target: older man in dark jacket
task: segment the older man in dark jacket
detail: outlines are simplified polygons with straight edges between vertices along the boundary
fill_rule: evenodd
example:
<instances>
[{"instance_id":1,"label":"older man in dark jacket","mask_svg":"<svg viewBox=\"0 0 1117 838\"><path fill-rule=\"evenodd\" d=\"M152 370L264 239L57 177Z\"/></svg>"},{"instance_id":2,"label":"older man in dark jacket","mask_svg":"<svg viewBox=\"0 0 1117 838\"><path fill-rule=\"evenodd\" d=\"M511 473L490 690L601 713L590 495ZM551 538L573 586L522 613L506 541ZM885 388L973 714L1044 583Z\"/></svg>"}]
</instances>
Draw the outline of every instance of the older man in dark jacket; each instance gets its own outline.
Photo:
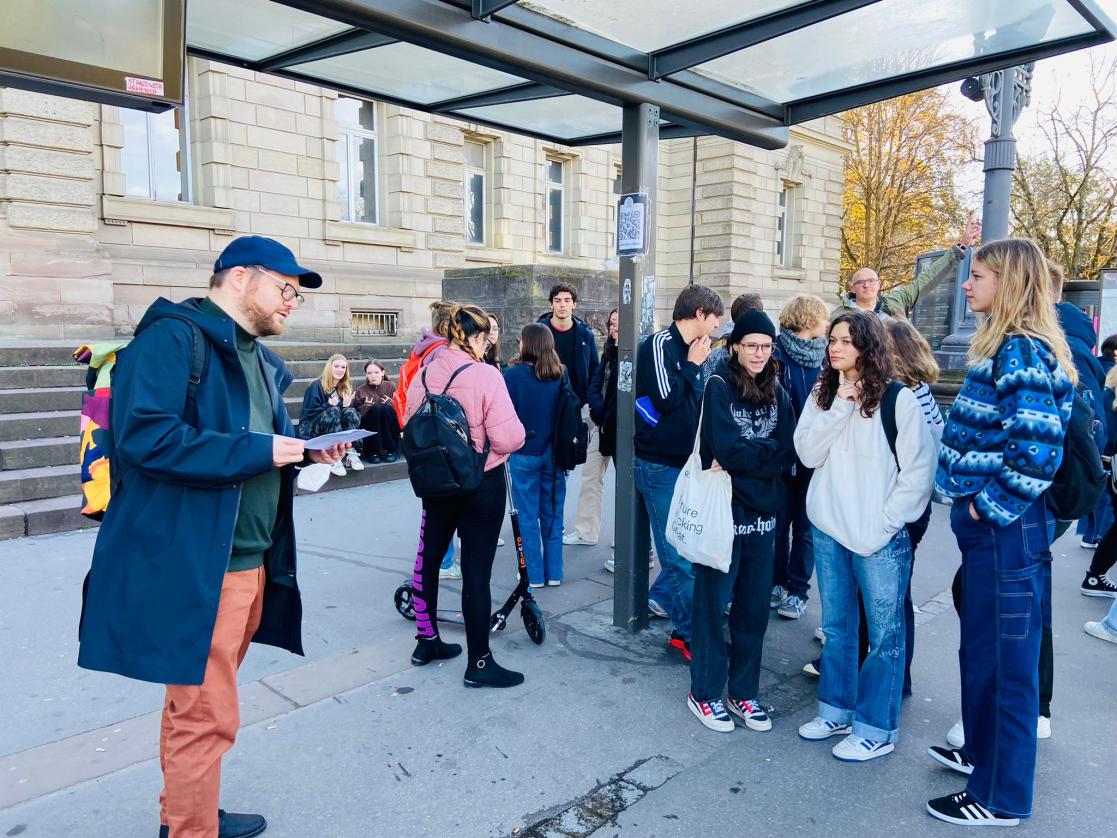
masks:
<instances>
[{"instance_id":1,"label":"older man in dark jacket","mask_svg":"<svg viewBox=\"0 0 1117 838\"><path fill-rule=\"evenodd\" d=\"M218 810L221 757L234 743L239 724L236 672L252 640L301 654L301 602L297 582L293 523L294 465L309 458L294 432L281 397L292 378L282 361L256 339L282 333L287 318L302 300L300 288L319 288L321 276L298 265L292 253L275 240L244 236L230 244L216 262L208 297L175 304L159 298L141 320L132 343L120 353L113 379L112 415L114 491L100 530L84 592L79 666L167 685L159 744L165 784L160 799L162 835L174 838L245 838L265 831L264 818ZM314 461L334 462L344 453L338 448L308 455ZM198 380L189 383L197 354L204 358Z\"/></svg>"}]
</instances>

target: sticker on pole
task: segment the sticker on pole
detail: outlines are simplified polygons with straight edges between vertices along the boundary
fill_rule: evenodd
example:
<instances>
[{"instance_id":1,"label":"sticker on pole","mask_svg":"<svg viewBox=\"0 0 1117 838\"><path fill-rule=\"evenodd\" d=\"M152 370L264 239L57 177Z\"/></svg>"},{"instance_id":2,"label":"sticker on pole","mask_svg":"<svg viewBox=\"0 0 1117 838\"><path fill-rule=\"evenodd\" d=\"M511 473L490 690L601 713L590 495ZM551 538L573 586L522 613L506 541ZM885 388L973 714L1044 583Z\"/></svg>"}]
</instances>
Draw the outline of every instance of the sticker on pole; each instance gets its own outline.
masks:
<instances>
[{"instance_id":1,"label":"sticker on pole","mask_svg":"<svg viewBox=\"0 0 1117 838\"><path fill-rule=\"evenodd\" d=\"M617 255L630 257L645 256L648 251L648 195L644 193L634 193L621 196L618 202Z\"/></svg>"}]
</instances>

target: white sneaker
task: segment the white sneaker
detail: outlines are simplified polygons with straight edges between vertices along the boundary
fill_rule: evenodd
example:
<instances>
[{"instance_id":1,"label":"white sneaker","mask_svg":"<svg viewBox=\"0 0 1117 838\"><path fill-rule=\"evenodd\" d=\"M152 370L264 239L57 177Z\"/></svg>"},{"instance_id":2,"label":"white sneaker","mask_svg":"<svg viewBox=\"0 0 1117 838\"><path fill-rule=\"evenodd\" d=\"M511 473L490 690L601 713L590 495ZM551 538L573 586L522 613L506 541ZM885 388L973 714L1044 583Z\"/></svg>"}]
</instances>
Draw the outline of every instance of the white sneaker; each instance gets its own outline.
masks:
<instances>
[{"instance_id":1,"label":"white sneaker","mask_svg":"<svg viewBox=\"0 0 1117 838\"><path fill-rule=\"evenodd\" d=\"M692 693L688 695L688 707L704 726L711 730L718 732L732 732L735 728L734 723L725 708L723 702L719 699L714 699L708 702L696 700Z\"/></svg>"},{"instance_id":2,"label":"white sneaker","mask_svg":"<svg viewBox=\"0 0 1117 838\"><path fill-rule=\"evenodd\" d=\"M345 464L351 471L362 471L365 467L356 451L350 450L345 457Z\"/></svg>"},{"instance_id":3,"label":"white sneaker","mask_svg":"<svg viewBox=\"0 0 1117 838\"><path fill-rule=\"evenodd\" d=\"M1047 739L1051 738L1052 732L1050 718L1041 715L1038 717L1037 730L1037 739Z\"/></svg>"},{"instance_id":4,"label":"white sneaker","mask_svg":"<svg viewBox=\"0 0 1117 838\"><path fill-rule=\"evenodd\" d=\"M439 575L439 579L461 579L462 575L461 566L455 562L448 568L440 568Z\"/></svg>"},{"instance_id":5,"label":"white sneaker","mask_svg":"<svg viewBox=\"0 0 1117 838\"><path fill-rule=\"evenodd\" d=\"M890 742L884 743L851 734L832 747L832 753L837 759L848 762L865 762L893 752L894 744Z\"/></svg>"},{"instance_id":6,"label":"white sneaker","mask_svg":"<svg viewBox=\"0 0 1117 838\"><path fill-rule=\"evenodd\" d=\"M341 477L345 476L347 474L343 461L339 460L330 466L330 470L331 474Z\"/></svg>"},{"instance_id":7,"label":"white sneaker","mask_svg":"<svg viewBox=\"0 0 1117 838\"><path fill-rule=\"evenodd\" d=\"M615 573L615 556L612 556L604 562L604 566L605 570L611 573Z\"/></svg>"},{"instance_id":8,"label":"white sneaker","mask_svg":"<svg viewBox=\"0 0 1117 838\"><path fill-rule=\"evenodd\" d=\"M584 539L576 533L572 533L563 535L562 542L565 545L580 546L594 546L598 543L595 541L589 541Z\"/></svg>"},{"instance_id":9,"label":"white sneaker","mask_svg":"<svg viewBox=\"0 0 1117 838\"><path fill-rule=\"evenodd\" d=\"M670 616L664 607L654 600L649 598L648 601L648 608L651 616L661 619L669 619Z\"/></svg>"},{"instance_id":10,"label":"white sneaker","mask_svg":"<svg viewBox=\"0 0 1117 838\"><path fill-rule=\"evenodd\" d=\"M501 547L505 546L505 542L504 538L498 537L497 542L497 547Z\"/></svg>"},{"instance_id":11,"label":"white sneaker","mask_svg":"<svg viewBox=\"0 0 1117 838\"><path fill-rule=\"evenodd\" d=\"M1093 542L1089 541L1084 537L1080 537L1080 546L1085 549L1096 550L1098 546L1098 542Z\"/></svg>"},{"instance_id":12,"label":"white sneaker","mask_svg":"<svg viewBox=\"0 0 1117 838\"><path fill-rule=\"evenodd\" d=\"M825 644L825 635L821 627L816 627L814 634L814 638L821 643Z\"/></svg>"},{"instance_id":13,"label":"white sneaker","mask_svg":"<svg viewBox=\"0 0 1117 838\"><path fill-rule=\"evenodd\" d=\"M1111 632L1099 621L1090 621L1084 624L1084 631L1088 634L1099 639L1112 643L1117 644L1117 635Z\"/></svg>"},{"instance_id":14,"label":"white sneaker","mask_svg":"<svg viewBox=\"0 0 1117 838\"><path fill-rule=\"evenodd\" d=\"M851 725L841 725L830 722L820 717L815 717L814 719L800 726L798 732L802 738L813 741L820 741L836 735L850 735L852 730Z\"/></svg>"},{"instance_id":15,"label":"white sneaker","mask_svg":"<svg viewBox=\"0 0 1117 838\"><path fill-rule=\"evenodd\" d=\"M960 720L952 726L946 735L946 740L953 748L960 749L964 747L965 743L965 738L963 722L964 721Z\"/></svg>"}]
</instances>

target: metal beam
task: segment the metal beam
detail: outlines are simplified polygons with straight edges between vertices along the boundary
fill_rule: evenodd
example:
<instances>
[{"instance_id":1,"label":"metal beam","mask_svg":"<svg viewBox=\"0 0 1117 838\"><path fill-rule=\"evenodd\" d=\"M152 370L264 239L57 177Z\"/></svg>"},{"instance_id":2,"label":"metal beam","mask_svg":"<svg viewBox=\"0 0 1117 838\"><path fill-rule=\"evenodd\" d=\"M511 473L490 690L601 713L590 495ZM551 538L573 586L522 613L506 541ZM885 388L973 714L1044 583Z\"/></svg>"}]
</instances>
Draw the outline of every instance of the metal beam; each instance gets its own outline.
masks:
<instances>
[{"instance_id":1,"label":"metal beam","mask_svg":"<svg viewBox=\"0 0 1117 838\"><path fill-rule=\"evenodd\" d=\"M484 93L444 100L427 106L433 112L437 113L528 101L569 95L567 91L537 83L527 83Z\"/></svg>"},{"instance_id":2,"label":"metal beam","mask_svg":"<svg viewBox=\"0 0 1117 838\"><path fill-rule=\"evenodd\" d=\"M633 445L635 429L634 387L637 371L637 350L640 342L653 328L655 288L655 242L660 109L651 104L626 105L623 115L622 168L622 193L643 193L647 195L648 253L643 256L619 258L620 297L618 305L618 370L615 503L615 558L613 624L635 634L647 626L649 531L648 516L643 502L635 487L635 454ZM651 300L651 306L643 305L646 298Z\"/></svg>"},{"instance_id":3,"label":"metal beam","mask_svg":"<svg viewBox=\"0 0 1117 838\"><path fill-rule=\"evenodd\" d=\"M398 39L362 29L354 29L263 59L259 64L263 73L313 61L325 59L386 45L396 43Z\"/></svg>"},{"instance_id":4,"label":"metal beam","mask_svg":"<svg viewBox=\"0 0 1117 838\"><path fill-rule=\"evenodd\" d=\"M439 0L277 0L282 4L379 32L456 57L616 105L646 102L674 115L683 122L708 129L712 133L767 149L783 148L789 136L780 119L763 115L710 95L667 82L655 82L647 78L646 71L634 70L503 22L503 17L486 22L473 19L469 12Z\"/></svg>"},{"instance_id":5,"label":"metal beam","mask_svg":"<svg viewBox=\"0 0 1117 838\"><path fill-rule=\"evenodd\" d=\"M660 126L659 137L664 140L709 135L709 130L676 124L665 124ZM623 142L623 134L613 133L595 134L568 140L566 144L573 146L593 146L617 144Z\"/></svg>"},{"instance_id":6,"label":"metal beam","mask_svg":"<svg viewBox=\"0 0 1117 838\"><path fill-rule=\"evenodd\" d=\"M648 70L650 79L658 79L723 56L873 4L880 0L815 0L754 19L650 53Z\"/></svg>"},{"instance_id":7,"label":"metal beam","mask_svg":"<svg viewBox=\"0 0 1117 838\"><path fill-rule=\"evenodd\" d=\"M472 0L472 16L476 19L484 19L489 17L496 12L508 6L515 4L519 0Z\"/></svg>"},{"instance_id":8,"label":"metal beam","mask_svg":"<svg viewBox=\"0 0 1117 838\"><path fill-rule=\"evenodd\" d=\"M1017 65L1113 41L1113 35L1106 31L1096 31L1049 43L1026 47L983 58L956 62L876 82L804 99L788 104L788 124L792 125L887 99Z\"/></svg>"}]
</instances>

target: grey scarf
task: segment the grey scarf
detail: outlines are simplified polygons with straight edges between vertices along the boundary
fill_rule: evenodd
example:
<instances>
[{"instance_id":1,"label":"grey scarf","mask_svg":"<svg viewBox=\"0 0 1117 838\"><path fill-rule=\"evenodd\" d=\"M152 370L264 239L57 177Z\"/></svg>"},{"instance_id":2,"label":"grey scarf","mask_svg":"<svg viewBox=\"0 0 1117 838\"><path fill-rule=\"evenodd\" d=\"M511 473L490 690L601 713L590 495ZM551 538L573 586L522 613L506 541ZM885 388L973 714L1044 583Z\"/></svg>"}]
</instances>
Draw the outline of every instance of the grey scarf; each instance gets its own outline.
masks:
<instances>
[{"instance_id":1,"label":"grey scarf","mask_svg":"<svg viewBox=\"0 0 1117 838\"><path fill-rule=\"evenodd\" d=\"M781 330L777 339L781 347L791 361L805 368L820 368L826 347L826 338L804 339L799 337L793 332L789 330Z\"/></svg>"}]
</instances>

